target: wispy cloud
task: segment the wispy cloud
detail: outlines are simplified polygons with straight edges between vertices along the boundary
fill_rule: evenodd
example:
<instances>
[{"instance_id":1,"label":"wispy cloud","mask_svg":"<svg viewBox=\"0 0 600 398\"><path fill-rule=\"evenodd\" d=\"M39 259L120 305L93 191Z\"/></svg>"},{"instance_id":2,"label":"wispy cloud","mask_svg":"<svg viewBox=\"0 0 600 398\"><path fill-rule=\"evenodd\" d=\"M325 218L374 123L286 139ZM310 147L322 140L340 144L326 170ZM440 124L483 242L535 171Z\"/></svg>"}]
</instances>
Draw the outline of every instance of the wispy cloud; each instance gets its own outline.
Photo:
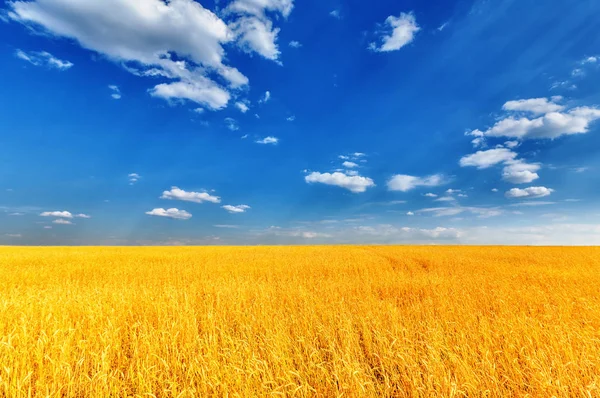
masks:
<instances>
[{"instance_id":1,"label":"wispy cloud","mask_svg":"<svg viewBox=\"0 0 600 398\"><path fill-rule=\"evenodd\" d=\"M277 145L279 141L278 137L268 136L266 137L255 141L255 143L260 144L266 144Z\"/></svg>"},{"instance_id":2,"label":"wispy cloud","mask_svg":"<svg viewBox=\"0 0 600 398\"><path fill-rule=\"evenodd\" d=\"M245 212L252 207L246 205L225 205L221 207L232 214L243 213Z\"/></svg>"},{"instance_id":3,"label":"wispy cloud","mask_svg":"<svg viewBox=\"0 0 600 398\"><path fill-rule=\"evenodd\" d=\"M38 66L43 66L49 68L61 70L63 71L69 69L75 65L72 62L60 59L45 51L37 52L25 52L19 49L15 52L15 56L18 58L28 62L33 65Z\"/></svg>"}]
</instances>

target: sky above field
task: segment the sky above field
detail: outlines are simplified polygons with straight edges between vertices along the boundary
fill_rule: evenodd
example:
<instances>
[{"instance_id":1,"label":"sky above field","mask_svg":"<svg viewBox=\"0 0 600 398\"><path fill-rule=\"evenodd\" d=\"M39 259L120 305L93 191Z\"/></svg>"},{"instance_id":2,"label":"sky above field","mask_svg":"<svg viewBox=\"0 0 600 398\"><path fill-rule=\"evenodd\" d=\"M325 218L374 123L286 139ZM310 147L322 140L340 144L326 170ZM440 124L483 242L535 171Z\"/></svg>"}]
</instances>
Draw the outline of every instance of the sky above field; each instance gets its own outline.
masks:
<instances>
[{"instance_id":1,"label":"sky above field","mask_svg":"<svg viewBox=\"0 0 600 398\"><path fill-rule=\"evenodd\" d=\"M419 243L456 244L600 244L600 3L592 0L421 1L163 0L32 0L3 2L0 13L0 245L31 245Z\"/></svg>"}]
</instances>

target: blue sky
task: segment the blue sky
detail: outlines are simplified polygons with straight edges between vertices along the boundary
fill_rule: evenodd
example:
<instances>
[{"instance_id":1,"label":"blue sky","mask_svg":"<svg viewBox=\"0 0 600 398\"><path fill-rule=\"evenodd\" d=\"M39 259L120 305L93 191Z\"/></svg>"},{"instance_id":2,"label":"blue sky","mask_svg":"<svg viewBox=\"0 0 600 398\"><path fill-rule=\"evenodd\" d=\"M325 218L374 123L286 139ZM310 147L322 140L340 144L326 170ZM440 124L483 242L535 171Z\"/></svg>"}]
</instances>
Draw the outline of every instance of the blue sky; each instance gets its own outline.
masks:
<instances>
[{"instance_id":1,"label":"blue sky","mask_svg":"<svg viewBox=\"0 0 600 398\"><path fill-rule=\"evenodd\" d=\"M61 244L300 244L343 243L530 244L600 244L600 37L598 30L600 3L593 1L334 1L254 0L210 1L112 0L93 2L58 0L5 1L0 14L0 244L56 245Z\"/></svg>"}]
</instances>

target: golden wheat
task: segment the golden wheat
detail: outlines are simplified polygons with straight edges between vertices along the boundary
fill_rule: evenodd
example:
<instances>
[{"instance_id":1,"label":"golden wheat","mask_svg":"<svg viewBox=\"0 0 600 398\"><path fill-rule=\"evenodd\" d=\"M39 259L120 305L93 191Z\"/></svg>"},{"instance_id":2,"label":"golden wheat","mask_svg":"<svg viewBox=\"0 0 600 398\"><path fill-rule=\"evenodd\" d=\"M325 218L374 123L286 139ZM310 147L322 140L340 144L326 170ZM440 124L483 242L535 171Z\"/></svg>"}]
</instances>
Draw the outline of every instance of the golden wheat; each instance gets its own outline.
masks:
<instances>
[{"instance_id":1,"label":"golden wheat","mask_svg":"<svg viewBox=\"0 0 600 398\"><path fill-rule=\"evenodd\" d=\"M335 247L95 248L0 248L0 397L103 397L308 396L335 397L389 396L408 397L463 396L600 397L600 248L400 247L341 246Z\"/></svg>"}]
</instances>

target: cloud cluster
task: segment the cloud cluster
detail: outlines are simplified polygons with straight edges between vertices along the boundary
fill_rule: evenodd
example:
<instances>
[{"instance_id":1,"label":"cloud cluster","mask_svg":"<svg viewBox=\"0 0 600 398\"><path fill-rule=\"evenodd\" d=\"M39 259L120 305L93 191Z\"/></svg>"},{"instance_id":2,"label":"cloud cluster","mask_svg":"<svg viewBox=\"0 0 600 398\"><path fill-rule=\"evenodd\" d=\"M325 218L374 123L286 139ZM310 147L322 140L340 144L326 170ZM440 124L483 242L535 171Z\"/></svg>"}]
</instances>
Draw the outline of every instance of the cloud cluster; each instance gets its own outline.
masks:
<instances>
[{"instance_id":1,"label":"cloud cluster","mask_svg":"<svg viewBox=\"0 0 600 398\"><path fill-rule=\"evenodd\" d=\"M506 137L520 140L533 139L554 139L564 135L583 134L589 131L590 124L600 118L600 108L584 106L568 109L564 106L557 103L563 99L559 95L549 98L537 98L508 101L502 107L508 114L489 128L485 130L472 130L466 134L475 137L473 141L475 146L483 145L488 137Z\"/></svg>"},{"instance_id":2,"label":"cloud cluster","mask_svg":"<svg viewBox=\"0 0 600 398\"><path fill-rule=\"evenodd\" d=\"M479 169L485 169L500 164L504 165L502 173L502 177L505 181L516 184L529 183L539 178L537 172L542 166L538 163L528 163L521 159L516 159L519 154L507 148L502 147L486 150L481 150L469 155L464 156L460 159L459 163L461 167L475 167Z\"/></svg>"},{"instance_id":3,"label":"cloud cluster","mask_svg":"<svg viewBox=\"0 0 600 398\"><path fill-rule=\"evenodd\" d=\"M40 216L47 217L54 217L70 219L75 218L79 218L88 219L92 217L90 216L82 213L76 214L72 214L71 212L67 211L47 211L41 213Z\"/></svg>"},{"instance_id":4,"label":"cloud cluster","mask_svg":"<svg viewBox=\"0 0 600 398\"><path fill-rule=\"evenodd\" d=\"M75 40L84 48L99 53L122 65L132 74L164 80L149 90L150 95L168 100L188 100L214 110L225 108L231 97L231 91L247 85L249 81L239 70L225 63L226 56L224 46L234 44L245 51L258 54L268 59L277 61L280 53L276 42L279 31L266 13L287 17L293 8L293 0L235 0L222 12L222 18L193 0L138 0L134 2L127 0L112 0L88 2L74 2L69 0L10 1L8 15L10 19L57 36ZM44 55L37 55L47 58L47 62L64 69L71 66L67 61L55 61ZM21 53L20 58L34 59L29 54Z\"/></svg>"}]
</instances>

